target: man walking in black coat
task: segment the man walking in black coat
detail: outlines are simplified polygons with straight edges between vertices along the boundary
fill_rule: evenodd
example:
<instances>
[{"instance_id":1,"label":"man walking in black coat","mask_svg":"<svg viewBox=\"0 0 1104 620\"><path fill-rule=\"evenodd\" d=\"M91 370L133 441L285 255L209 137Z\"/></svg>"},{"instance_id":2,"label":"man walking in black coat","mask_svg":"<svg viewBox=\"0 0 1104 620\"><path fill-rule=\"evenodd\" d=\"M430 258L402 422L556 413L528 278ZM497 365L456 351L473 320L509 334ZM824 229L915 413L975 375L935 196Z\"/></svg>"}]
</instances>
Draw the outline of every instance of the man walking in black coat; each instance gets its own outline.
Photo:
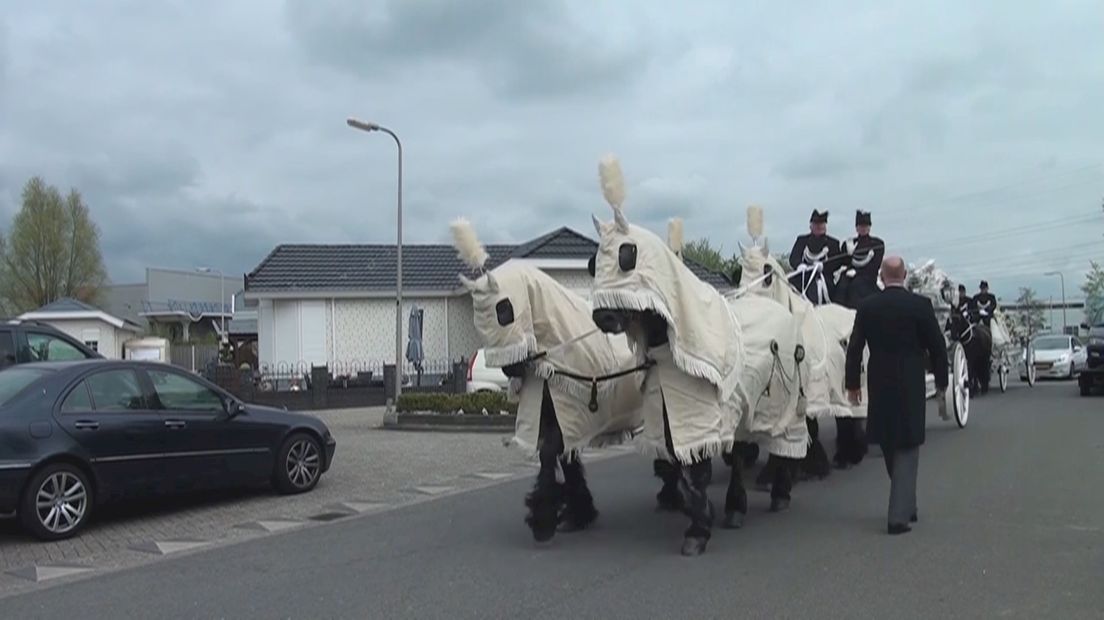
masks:
<instances>
[{"instance_id":1,"label":"man walking in black coat","mask_svg":"<svg viewBox=\"0 0 1104 620\"><path fill-rule=\"evenodd\" d=\"M864 348L869 347L869 365L867 369L867 389L869 397L867 424L868 440L881 446L891 483L888 517L888 530L891 535L911 531L909 523L917 521L916 486L919 447L925 440L926 405L925 352L930 357L938 393L942 394L948 386L948 361L945 341L930 300L905 290L906 270L904 260L897 256L888 256L882 261L881 276L885 289L865 299L859 304L847 352L845 382L851 402L858 405L861 397L860 378Z\"/></svg>"}]
</instances>

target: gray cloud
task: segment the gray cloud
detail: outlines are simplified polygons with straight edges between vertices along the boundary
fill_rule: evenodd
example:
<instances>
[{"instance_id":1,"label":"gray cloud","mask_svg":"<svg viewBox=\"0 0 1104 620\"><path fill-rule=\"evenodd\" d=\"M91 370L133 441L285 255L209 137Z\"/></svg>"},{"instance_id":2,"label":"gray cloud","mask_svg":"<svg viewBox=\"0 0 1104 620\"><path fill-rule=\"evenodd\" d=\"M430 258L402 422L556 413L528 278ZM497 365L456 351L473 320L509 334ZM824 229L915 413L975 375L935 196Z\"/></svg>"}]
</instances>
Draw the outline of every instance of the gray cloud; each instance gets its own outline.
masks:
<instances>
[{"instance_id":1,"label":"gray cloud","mask_svg":"<svg viewBox=\"0 0 1104 620\"><path fill-rule=\"evenodd\" d=\"M846 236L856 207L874 211L875 231L912 258L933 257L971 282L984 275L1012 296L1020 283L1056 291L1056 279L1039 273L1061 267L1071 290L1104 226L1084 214L1098 213L1104 178L1099 149L1104 133L1096 103L1104 98L1099 62L1104 46L1096 31L1104 8L1086 0L1054 8L1014 6L995 0L969 6L947 0L892 7L872 2L845 12L829 4L737 6L722 0L704 0L671 12L668 4L652 0L616 5L577 0L517 2L307 0L225 3L78 3L42 0L5 11L0 38L0 215L14 214L25 179L39 173L58 186L80 188L99 223L109 272L116 281L140 280L145 266L189 268L203 263L236 274L252 269L275 244L287 242L390 242L394 239L395 148L386 136L352 131L343 123L349 115L383 123L400 133L404 146L405 238L411 242L447 241L447 223L459 214L471 218L487 242L522 241L564 224L590 235L590 214L610 217L597 183L597 160L608 151L620 155L629 185L629 218L663 234L668 217L684 217L688 238L707 236L730 252L743 236L745 207L753 202L765 206L771 246L780 251L805 229L812 207L832 211L831 233ZM1025 231L986 239L988 231Z\"/></svg>"},{"instance_id":2,"label":"gray cloud","mask_svg":"<svg viewBox=\"0 0 1104 620\"><path fill-rule=\"evenodd\" d=\"M527 100L553 99L575 95L609 95L630 86L646 65L648 48L612 40L588 28L573 15L567 3L555 0L517 2L510 0L489 0L473 3L459 3L443 0L416 3L399 0L367 3L350 0L289 0L286 7L288 26L308 55L330 66L362 77L388 75L433 66L462 73L473 72L495 93Z\"/></svg>"}]
</instances>

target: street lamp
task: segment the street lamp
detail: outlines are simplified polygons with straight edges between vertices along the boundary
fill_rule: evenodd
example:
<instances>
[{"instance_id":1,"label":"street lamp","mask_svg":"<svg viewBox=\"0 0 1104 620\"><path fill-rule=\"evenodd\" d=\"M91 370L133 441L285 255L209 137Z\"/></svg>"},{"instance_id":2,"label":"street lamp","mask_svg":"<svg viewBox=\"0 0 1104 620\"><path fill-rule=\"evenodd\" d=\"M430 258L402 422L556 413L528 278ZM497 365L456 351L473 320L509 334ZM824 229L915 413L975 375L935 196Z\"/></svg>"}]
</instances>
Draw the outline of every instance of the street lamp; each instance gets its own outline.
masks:
<instances>
[{"instance_id":1,"label":"street lamp","mask_svg":"<svg viewBox=\"0 0 1104 620\"><path fill-rule=\"evenodd\" d=\"M346 122L352 128L367 132L381 131L387 134L395 141L398 150L397 235L396 258L397 262L396 313L395 358L395 405L397 406L402 386L402 298L403 286L402 253L403 242L402 229L403 218L402 209L402 145L397 135L389 129L374 123L365 122L350 118Z\"/></svg>"},{"instance_id":2,"label":"street lamp","mask_svg":"<svg viewBox=\"0 0 1104 620\"><path fill-rule=\"evenodd\" d=\"M1059 271L1050 271L1052 272L1047 272L1043 275L1055 275L1059 276L1061 284L1062 307L1063 323L1063 334L1067 332L1068 327L1065 292L1064 279L1064 274Z\"/></svg>"},{"instance_id":3,"label":"street lamp","mask_svg":"<svg viewBox=\"0 0 1104 620\"><path fill-rule=\"evenodd\" d=\"M206 267L197 267L196 271L201 273L216 274L220 277L220 311L221 335L222 339L226 339L225 308L225 278L223 272Z\"/></svg>"}]
</instances>

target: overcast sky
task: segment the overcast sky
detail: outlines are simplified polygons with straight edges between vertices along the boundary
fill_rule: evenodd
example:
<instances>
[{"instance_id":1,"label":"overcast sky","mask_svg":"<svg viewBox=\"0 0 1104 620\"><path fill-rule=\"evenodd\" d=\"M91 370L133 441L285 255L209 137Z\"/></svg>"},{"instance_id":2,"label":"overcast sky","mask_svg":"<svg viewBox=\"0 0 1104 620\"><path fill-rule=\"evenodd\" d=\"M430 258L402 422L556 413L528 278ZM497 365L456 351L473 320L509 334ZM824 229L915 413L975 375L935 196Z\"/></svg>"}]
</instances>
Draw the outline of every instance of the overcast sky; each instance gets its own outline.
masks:
<instances>
[{"instance_id":1,"label":"overcast sky","mask_svg":"<svg viewBox=\"0 0 1104 620\"><path fill-rule=\"evenodd\" d=\"M1006 299L1023 283L1057 295L1057 280L1037 273L1062 268L1071 298L1091 255L1104 259L1104 39L1100 35L1104 6L1097 0L1028 3L956 0L819 2L659 1L447 0L322 0L130 1L8 0L0 17L0 212L6 227L27 177L38 173L56 185L79 187L99 224L109 273L115 282L141 281L146 266L185 268L206 264L234 274L249 271L278 243L393 242L396 150L386 135L354 132L343 121L351 115L392 127L404 141L406 241L447 242L447 225L456 215L472 218L485 242L522 241L564 224L591 235L590 213L609 218L597 182L597 162L606 151L618 154L628 179L628 217L661 233L669 216L685 218L687 239L706 235L729 252L744 238L744 210L751 202L764 205L771 248L786 251L814 208L830 210L830 233L852 234L855 208L873 211L874 231L909 259L934 258L973 289L984 275Z\"/></svg>"}]
</instances>

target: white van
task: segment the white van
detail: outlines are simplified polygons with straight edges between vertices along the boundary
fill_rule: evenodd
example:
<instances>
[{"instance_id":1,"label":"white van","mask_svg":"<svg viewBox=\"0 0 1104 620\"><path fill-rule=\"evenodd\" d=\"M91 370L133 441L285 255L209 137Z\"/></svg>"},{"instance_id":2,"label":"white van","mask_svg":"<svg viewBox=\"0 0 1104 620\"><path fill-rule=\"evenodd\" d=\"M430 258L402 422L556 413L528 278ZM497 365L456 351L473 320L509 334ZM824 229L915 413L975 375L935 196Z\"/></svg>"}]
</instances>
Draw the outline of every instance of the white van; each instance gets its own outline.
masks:
<instances>
[{"instance_id":1,"label":"white van","mask_svg":"<svg viewBox=\"0 0 1104 620\"><path fill-rule=\"evenodd\" d=\"M485 364L485 355L483 349L479 349L475 353L469 363L467 375L467 392L471 393L480 392L504 392L508 390L509 379L500 368L488 368Z\"/></svg>"}]
</instances>

